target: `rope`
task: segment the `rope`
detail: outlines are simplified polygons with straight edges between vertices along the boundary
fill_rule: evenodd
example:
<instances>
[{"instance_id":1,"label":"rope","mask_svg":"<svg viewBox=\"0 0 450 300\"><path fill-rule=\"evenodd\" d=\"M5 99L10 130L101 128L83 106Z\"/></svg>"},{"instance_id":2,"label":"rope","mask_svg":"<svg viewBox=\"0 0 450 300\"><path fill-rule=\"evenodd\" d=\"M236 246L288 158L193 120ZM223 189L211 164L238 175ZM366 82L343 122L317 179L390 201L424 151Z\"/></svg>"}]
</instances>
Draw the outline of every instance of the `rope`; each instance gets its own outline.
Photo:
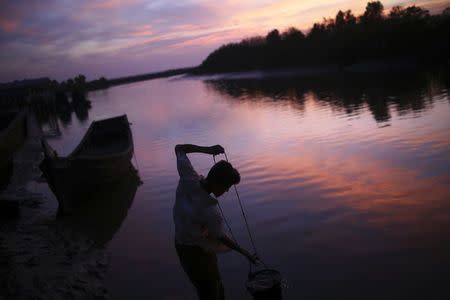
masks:
<instances>
[{"instance_id":1,"label":"rope","mask_svg":"<svg viewBox=\"0 0 450 300\"><path fill-rule=\"evenodd\" d=\"M242 202L236 187L237 186L233 184L235 192L237 196L240 207L246 226L249 237L255 254L258 258L258 259L266 269L270 269L269 268L265 263L259 256L257 253L257 250L254 241L247 219L245 212L243 208ZM237 241L225 216L219 202L218 201L218 206L223 219L231 235L233 240L237 243ZM250 261L249 262L249 274L251 273L252 265ZM227 162L229 162L226 154L225 152L223 153ZM213 157L214 164L216 164L215 154Z\"/></svg>"},{"instance_id":2,"label":"rope","mask_svg":"<svg viewBox=\"0 0 450 300\"><path fill-rule=\"evenodd\" d=\"M243 208L242 202L240 198L239 194L237 190L236 185L233 185L234 187L235 192L237 196L238 200L241 210L246 226L249 237L255 254L258 256L257 254L257 250L254 241L247 219L245 212ZM227 162L229 162L226 154L224 151L224 155L225 157Z\"/></svg>"},{"instance_id":3,"label":"rope","mask_svg":"<svg viewBox=\"0 0 450 300\"><path fill-rule=\"evenodd\" d=\"M233 241L237 243L237 240L234 235L228 222L227 223L227 219L225 217L222 209L219 202L218 201L218 206L223 219L230 233L233 240Z\"/></svg>"},{"instance_id":4,"label":"rope","mask_svg":"<svg viewBox=\"0 0 450 300\"><path fill-rule=\"evenodd\" d=\"M233 240L233 241L237 243L237 240L234 235L232 231L231 227L226 219L221 206L219 201L217 201L218 206L223 219ZM214 164L216 164L215 156L213 155Z\"/></svg>"}]
</instances>

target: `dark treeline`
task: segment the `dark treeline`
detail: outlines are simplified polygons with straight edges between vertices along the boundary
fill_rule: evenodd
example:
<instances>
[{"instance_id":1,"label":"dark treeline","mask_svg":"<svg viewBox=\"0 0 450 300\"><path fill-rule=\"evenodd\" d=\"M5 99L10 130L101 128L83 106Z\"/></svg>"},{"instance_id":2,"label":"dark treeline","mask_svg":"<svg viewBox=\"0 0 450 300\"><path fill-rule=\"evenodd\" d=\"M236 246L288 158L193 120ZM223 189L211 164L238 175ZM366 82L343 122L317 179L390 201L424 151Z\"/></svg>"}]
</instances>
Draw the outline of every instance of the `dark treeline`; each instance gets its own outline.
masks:
<instances>
[{"instance_id":1,"label":"dark treeline","mask_svg":"<svg viewBox=\"0 0 450 300\"><path fill-rule=\"evenodd\" d=\"M203 62L197 71L201 73L222 72L262 69L330 65L343 67L359 63L383 61L392 62L404 62L418 64L448 63L450 50L450 7L437 15L430 15L428 10L415 6L405 7L396 6L386 13L381 2L377 1L367 3L365 12L360 16L355 16L350 10L337 12L336 18L326 18L320 23L315 23L309 33L305 34L301 31L293 27L281 33L276 29L269 32L265 37L258 36L245 39L240 42L224 45L210 54Z\"/></svg>"},{"instance_id":2,"label":"dark treeline","mask_svg":"<svg viewBox=\"0 0 450 300\"><path fill-rule=\"evenodd\" d=\"M67 101L70 97L73 103L84 103L88 102L86 95L89 90L104 88L108 87L108 81L103 77L99 79L87 82L85 76L81 74L73 78L70 78L65 81L58 82L58 81L47 78L30 79L26 80L10 82L11 83L0 84L0 107L11 107L9 108L25 106L33 102L54 102Z\"/></svg>"},{"instance_id":3,"label":"dark treeline","mask_svg":"<svg viewBox=\"0 0 450 300\"><path fill-rule=\"evenodd\" d=\"M104 77L87 82L85 75L80 74L75 77L60 82L46 78L31 79L0 84L0 108L10 108L26 106L32 102L46 103L51 102L61 103L65 105L69 102L75 105L89 104L87 97L87 93L94 90L105 89L117 85L153 79L173 76L188 73L192 73L195 68L188 68L172 69L159 72L108 79Z\"/></svg>"},{"instance_id":4,"label":"dark treeline","mask_svg":"<svg viewBox=\"0 0 450 300\"><path fill-rule=\"evenodd\" d=\"M86 100L86 95L88 91L103 89L113 86L118 85L141 81L178 75L192 72L195 68L182 68L178 69L174 69L158 72L145 74L135 75L124 77L109 79L102 77L98 79L90 81L86 81L86 77L81 74L73 79L69 79L58 84L55 80L53 83L54 90L56 91L56 98L60 97L64 97L68 94L72 96L72 101L77 102Z\"/></svg>"}]
</instances>

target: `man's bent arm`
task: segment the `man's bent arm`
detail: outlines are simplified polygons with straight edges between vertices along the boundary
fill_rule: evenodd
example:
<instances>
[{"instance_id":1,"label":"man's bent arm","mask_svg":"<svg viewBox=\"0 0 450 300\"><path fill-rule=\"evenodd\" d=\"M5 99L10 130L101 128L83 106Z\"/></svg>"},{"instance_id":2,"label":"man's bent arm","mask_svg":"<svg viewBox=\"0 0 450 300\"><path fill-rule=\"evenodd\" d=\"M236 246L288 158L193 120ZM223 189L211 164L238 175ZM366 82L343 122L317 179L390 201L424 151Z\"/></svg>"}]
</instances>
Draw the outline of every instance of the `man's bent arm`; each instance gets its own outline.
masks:
<instances>
[{"instance_id":1,"label":"man's bent arm","mask_svg":"<svg viewBox=\"0 0 450 300\"><path fill-rule=\"evenodd\" d=\"M187 154L190 153L203 153L213 155L217 155L223 153L224 153L224 149L222 146L218 145L208 147L195 145L193 144L179 144L175 146L175 152L181 151Z\"/></svg>"},{"instance_id":2,"label":"man's bent arm","mask_svg":"<svg viewBox=\"0 0 450 300\"><path fill-rule=\"evenodd\" d=\"M251 254L246 250L242 248L235 242L225 235L221 235L218 240L231 249L232 249L238 252L246 257L253 263L255 263L256 262L258 258L254 255Z\"/></svg>"}]
</instances>

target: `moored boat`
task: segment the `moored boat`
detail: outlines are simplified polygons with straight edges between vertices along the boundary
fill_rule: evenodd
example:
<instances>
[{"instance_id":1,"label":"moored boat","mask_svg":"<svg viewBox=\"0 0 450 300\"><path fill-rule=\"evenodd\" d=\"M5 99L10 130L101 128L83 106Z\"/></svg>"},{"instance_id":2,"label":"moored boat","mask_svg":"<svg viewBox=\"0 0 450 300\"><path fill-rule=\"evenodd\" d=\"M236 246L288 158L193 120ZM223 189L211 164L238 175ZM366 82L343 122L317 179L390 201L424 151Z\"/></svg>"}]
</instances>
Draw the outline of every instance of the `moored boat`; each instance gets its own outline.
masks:
<instances>
[{"instance_id":1,"label":"moored boat","mask_svg":"<svg viewBox=\"0 0 450 300\"><path fill-rule=\"evenodd\" d=\"M59 157L54 149L44 140L42 142L43 149L45 157L41 165L42 172L59 203L59 209L61 213L66 214L70 213L74 208L82 203L86 198L86 194L95 190L97 186L111 184L120 180L122 175L128 173L131 166L131 160L134 149L132 136L129 122L126 115L120 116L93 122L90 126L84 137L74 151L66 157Z\"/></svg>"},{"instance_id":2,"label":"moored boat","mask_svg":"<svg viewBox=\"0 0 450 300\"><path fill-rule=\"evenodd\" d=\"M27 129L26 116L25 112L8 111L0 112L0 189L2 189L8 182L13 170L13 154L21 147L25 140L27 135Z\"/></svg>"},{"instance_id":3,"label":"moored boat","mask_svg":"<svg viewBox=\"0 0 450 300\"><path fill-rule=\"evenodd\" d=\"M132 205L136 191L141 182L136 170L131 166L129 172L125 173L121 175L121 180L112 184L98 185L95 190L84 195L83 196L84 201L74 208L70 215L65 215L58 219L74 231L78 233L99 245L105 244L112 239L126 217L129 209Z\"/></svg>"}]
</instances>

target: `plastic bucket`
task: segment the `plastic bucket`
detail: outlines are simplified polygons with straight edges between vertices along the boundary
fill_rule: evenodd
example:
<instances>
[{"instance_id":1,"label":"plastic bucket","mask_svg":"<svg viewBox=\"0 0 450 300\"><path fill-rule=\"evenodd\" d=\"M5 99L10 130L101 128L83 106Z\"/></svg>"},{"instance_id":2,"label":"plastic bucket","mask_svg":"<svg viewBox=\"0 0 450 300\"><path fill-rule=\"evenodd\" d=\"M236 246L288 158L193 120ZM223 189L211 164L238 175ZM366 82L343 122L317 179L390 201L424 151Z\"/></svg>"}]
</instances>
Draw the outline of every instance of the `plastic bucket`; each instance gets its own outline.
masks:
<instances>
[{"instance_id":1,"label":"plastic bucket","mask_svg":"<svg viewBox=\"0 0 450 300\"><path fill-rule=\"evenodd\" d=\"M246 287L249 292L255 300L273 300L282 299L282 292L281 283L282 279L281 275L278 271L271 269L264 269L259 271L249 273L247 282L246 283Z\"/></svg>"}]
</instances>

